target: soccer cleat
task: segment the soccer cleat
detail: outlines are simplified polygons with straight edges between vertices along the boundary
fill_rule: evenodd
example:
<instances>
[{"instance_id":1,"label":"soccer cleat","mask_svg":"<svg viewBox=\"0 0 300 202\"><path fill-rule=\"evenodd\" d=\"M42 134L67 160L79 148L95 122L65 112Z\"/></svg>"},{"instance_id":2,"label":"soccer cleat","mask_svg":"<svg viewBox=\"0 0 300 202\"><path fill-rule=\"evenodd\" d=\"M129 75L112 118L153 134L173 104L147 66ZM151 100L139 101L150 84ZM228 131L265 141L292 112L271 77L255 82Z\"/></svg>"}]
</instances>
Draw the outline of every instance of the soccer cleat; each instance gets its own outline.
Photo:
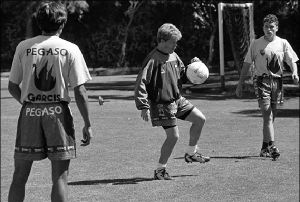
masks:
<instances>
[{"instance_id":1,"label":"soccer cleat","mask_svg":"<svg viewBox=\"0 0 300 202\"><path fill-rule=\"evenodd\" d=\"M154 179L157 180L172 180L172 179L168 173L167 173L165 168L157 170L154 171Z\"/></svg>"},{"instance_id":2,"label":"soccer cleat","mask_svg":"<svg viewBox=\"0 0 300 202\"><path fill-rule=\"evenodd\" d=\"M185 162L189 163L196 162L204 163L210 161L210 157L207 157L201 154L196 152L195 154L191 155L190 156L187 152L184 157L185 161Z\"/></svg>"},{"instance_id":3,"label":"soccer cleat","mask_svg":"<svg viewBox=\"0 0 300 202\"><path fill-rule=\"evenodd\" d=\"M260 156L261 157L271 157L270 154L269 149L267 148L263 149L261 149Z\"/></svg>"},{"instance_id":4,"label":"soccer cleat","mask_svg":"<svg viewBox=\"0 0 300 202\"><path fill-rule=\"evenodd\" d=\"M276 146L271 146L269 149L271 158L275 161L279 158L280 155L279 150Z\"/></svg>"}]
</instances>

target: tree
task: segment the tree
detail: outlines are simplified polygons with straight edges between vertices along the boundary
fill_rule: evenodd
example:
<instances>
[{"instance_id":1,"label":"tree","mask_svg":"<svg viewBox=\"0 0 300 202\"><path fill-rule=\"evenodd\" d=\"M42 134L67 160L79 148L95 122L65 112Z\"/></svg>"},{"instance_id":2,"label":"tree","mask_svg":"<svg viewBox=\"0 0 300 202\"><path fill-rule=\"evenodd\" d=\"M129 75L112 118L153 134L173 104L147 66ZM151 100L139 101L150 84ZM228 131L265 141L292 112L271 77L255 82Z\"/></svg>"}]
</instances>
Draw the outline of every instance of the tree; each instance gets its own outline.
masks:
<instances>
[{"instance_id":1,"label":"tree","mask_svg":"<svg viewBox=\"0 0 300 202\"><path fill-rule=\"evenodd\" d=\"M129 29L134 19L135 15L139 8L144 2L145 0L140 1L138 0L130 0L129 2L130 4L128 8L123 14L129 18L128 24L126 26L125 31L125 35L123 39L121 48L121 52L117 66L127 66L125 63L126 52L127 40L129 32Z\"/></svg>"},{"instance_id":2,"label":"tree","mask_svg":"<svg viewBox=\"0 0 300 202\"><path fill-rule=\"evenodd\" d=\"M148 52L156 45L156 35L157 29L162 23L169 22L175 24L182 32L183 38L179 43L176 51L180 56L186 65L192 57L197 56L212 68L219 64L218 56L218 39L217 35L218 25L217 7L220 0L195 0L191 1L181 0L123 0L87 1L61 0L67 6L69 15L68 20L61 37L78 45L82 51L89 67L98 68L96 67L136 66L140 65ZM25 32L28 36L33 36L40 33L37 25L34 25L30 15L35 11L38 1L21 1L5 0L1 2L1 18L2 22L1 31L1 67L7 67L9 69L17 44L25 38ZM298 4L298 0L288 0L260 1L252 1L254 4L254 28L257 36L262 36L262 19L266 13L273 13L278 16L280 23L280 28L277 34L289 40L298 56L300 52L299 32L300 28ZM232 55L230 51L225 52L225 58L232 60ZM250 2L247 0L233 0L230 2L243 3ZM225 40L225 46L230 46L229 40Z\"/></svg>"},{"instance_id":3,"label":"tree","mask_svg":"<svg viewBox=\"0 0 300 202\"><path fill-rule=\"evenodd\" d=\"M218 1L209 0L207 1L203 0L205 1L200 0L202 1L195 1L193 4L194 10L195 8L194 17L195 19L199 20L202 26L209 31L210 34L209 39L208 46L208 50L209 54L208 55L207 62L206 62L209 67L211 67L213 62L215 50L214 47L216 35L218 21L217 12L217 5Z\"/></svg>"}]
</instances>

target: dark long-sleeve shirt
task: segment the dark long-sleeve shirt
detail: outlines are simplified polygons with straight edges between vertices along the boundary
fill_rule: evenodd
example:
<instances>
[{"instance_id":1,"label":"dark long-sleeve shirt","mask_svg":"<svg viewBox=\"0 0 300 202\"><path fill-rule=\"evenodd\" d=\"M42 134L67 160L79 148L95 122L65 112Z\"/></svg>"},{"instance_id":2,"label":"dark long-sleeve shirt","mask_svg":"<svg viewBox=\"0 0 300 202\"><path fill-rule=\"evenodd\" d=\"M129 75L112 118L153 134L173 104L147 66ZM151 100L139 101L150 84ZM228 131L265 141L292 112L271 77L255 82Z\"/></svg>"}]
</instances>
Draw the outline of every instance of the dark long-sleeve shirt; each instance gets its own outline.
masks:
<instances>
[{"instance_id":1,"label":"dark long-sleeve shirt","mask_svg":"<svg viewBox=\"0 0 300 202\"><path fill-rule=\"evenodd\" d=\"M137 109L141 110L142 109L149 108L149 101L156 103L166 103L171 102L178 99L181 95L182 82L183 84L187 81L184 64L176 53L168 54L164 53L157 49L153 49L148 55L144 61L141 69L137 77L135 87L135 101Z\"/></svg>"}]
</instances>

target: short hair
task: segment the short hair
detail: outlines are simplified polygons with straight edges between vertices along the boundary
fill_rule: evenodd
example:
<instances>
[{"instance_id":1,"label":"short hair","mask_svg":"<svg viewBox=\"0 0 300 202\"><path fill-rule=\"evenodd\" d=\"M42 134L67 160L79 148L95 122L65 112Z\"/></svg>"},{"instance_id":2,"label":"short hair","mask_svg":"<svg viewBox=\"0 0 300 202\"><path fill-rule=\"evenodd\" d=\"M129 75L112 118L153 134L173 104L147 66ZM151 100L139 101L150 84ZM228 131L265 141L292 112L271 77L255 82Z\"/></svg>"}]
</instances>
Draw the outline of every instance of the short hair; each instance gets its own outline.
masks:
<instances>
[{"instance_id":1,"label":"short hair","mask_svg":"<svg viewBox=\"0 0 300 202\"><path fill-rule=\"evenodd\" d=\"M265 16L264 20L263 18L263 23L269 22L267 23L274 23L274 21L277 26L279 25L278 17L277 19L276 15L272 14L267 14L269 15Z\"/></svg>"},{"instance_id":2,"label":"short hair","mask_svg":"<svg viewBox=\"0 0 300 202\"><path fill-rule=\"evenodd\" d=\"M41 30L47 32L45 33L50 33L59 30L61 26L65 24L67 21L67 12L66 8L62 3L50 1L43 1L45 2L41 2L37 9L36 15L37 23Z\"/></svg>"},{"instance_id":3,"label":"short hair","mask_svg":"<svg viewBox=\"0 0 300 202\"><path fill-rule=\"evenodd\" d=\"M175 40L180 40L182 37L182 35L178 28L174 25L170 23L166 23L162 25L161 25L158 30L157 33L157 40L158 44L161 40L165 40L166 41L172 38L177 39Z\"/></svg>"}]
</instances>

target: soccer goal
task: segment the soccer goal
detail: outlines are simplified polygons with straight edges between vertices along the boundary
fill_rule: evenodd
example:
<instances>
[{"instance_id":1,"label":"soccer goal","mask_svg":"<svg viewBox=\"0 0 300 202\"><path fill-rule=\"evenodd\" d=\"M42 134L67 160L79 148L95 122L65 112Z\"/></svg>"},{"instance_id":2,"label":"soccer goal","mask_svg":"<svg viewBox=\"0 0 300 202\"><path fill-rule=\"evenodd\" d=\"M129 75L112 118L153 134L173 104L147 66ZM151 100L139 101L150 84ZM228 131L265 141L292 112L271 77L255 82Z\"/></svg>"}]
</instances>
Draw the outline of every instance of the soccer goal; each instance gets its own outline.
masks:
<instances>
[{"instance_id":1,"label":"soccer goal","mask_svg":"<svg viewBox=\"0 0 300 202\"><path fill-rule=\"evenodd\" d=\"M234 62L239 72L241 68L246 54L250 45L250 43L255 37L254 33L253 12L253 3L218 3L218 14L219 36L219 45L220 63L220 67L221 87L224 91L225 87L225 79L224 56L224 35L223 22L224 20L229 35L232 53L233 53Z\"/></svg>"}]
</instances>

